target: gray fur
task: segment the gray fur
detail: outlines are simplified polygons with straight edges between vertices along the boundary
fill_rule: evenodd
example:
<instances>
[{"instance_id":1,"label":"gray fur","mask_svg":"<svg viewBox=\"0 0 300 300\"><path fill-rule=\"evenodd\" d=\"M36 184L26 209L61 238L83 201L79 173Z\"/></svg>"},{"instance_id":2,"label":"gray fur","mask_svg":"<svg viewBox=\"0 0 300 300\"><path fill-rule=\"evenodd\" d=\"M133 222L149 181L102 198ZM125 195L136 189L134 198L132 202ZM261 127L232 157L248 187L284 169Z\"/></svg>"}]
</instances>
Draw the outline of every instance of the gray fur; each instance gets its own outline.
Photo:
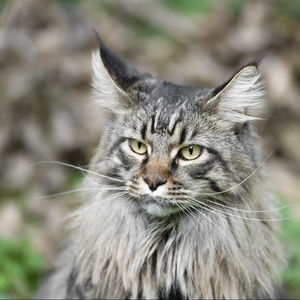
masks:
<instances>
[{"instance_id":1,"label":"gray fur","mask_svg":"<svg viewBox=\"0 0 300 300\"><path fill-rule=\"evenodd\" d=\"M88 174L83 187L100 188L91 190L83 199L85 203L73 215L70 244L58 262L56 273L44 284L37 298L99 298L103 299L128 298L142 298L153 299L161 296L160 290L166 297L175 286L184 298L214 298L235 299L275 297L274 289L281 260L280 248L275 237L277 215L272 197L265 183L265 177L260 167L261 160L256 145L256 135L251 121L257 118L263 102L263 96L257 68L253 65L243 68L221 91L179 86L147 76L142 76L125 88L103 63L99 55L94 53L92 62L94 71L94 96L102 106L115 113L115 119L107 124L95 156L92 161L92 171L101 175ZM151 195L139 176L144 167L153 162L170 170L170 180ZM191 143L204 146L202 155L195 161L180 161L176 155L179 149ZM126 137L141 140L149 145L149 156L146 162L130 151ZM104 178L100 175L113 176L116 180ZM109 185L114 190L103 190ZM180 138L185 140L179 145Z\"/></svg>"}]
</instances>

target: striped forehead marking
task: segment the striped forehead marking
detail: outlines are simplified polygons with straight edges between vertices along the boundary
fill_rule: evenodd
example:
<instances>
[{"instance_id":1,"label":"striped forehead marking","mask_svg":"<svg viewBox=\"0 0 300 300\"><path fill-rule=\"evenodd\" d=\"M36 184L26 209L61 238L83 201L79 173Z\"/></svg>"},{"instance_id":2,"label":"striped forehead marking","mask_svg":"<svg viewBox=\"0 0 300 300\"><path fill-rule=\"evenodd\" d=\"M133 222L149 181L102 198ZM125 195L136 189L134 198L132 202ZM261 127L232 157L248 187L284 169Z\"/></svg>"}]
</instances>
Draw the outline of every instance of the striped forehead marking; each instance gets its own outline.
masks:
<instances>
[{"instance_id":1,"label":"striped forehead marking","mask_svg":"<svg viewBox=\"0 0 300 300\"><path fill-rule=\"evenodd\" d=\"M180 109L179 109L173 113L171 113L167 110L167 106L165 108L157 110L155 114L151 117L149 122L151 122L151 133L153 134L157 131L161 130L164 131L166 130L171 137L174 133L178 124L183 121L184 114L182 110ZM142 132L146 132L145 127L144 125L143 128Z\"/></svg>"}]
</instances>

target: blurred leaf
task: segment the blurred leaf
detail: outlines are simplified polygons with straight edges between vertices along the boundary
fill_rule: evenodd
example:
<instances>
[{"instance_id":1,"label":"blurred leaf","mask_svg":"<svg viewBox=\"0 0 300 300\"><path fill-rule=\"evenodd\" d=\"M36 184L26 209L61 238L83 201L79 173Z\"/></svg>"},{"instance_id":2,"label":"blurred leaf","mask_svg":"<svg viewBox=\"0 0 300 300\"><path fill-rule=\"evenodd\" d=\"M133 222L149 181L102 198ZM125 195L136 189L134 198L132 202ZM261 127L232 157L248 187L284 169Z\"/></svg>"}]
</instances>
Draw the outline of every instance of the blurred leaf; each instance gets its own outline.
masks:
<instances>
[{"instance_id":1,"label":"blurred leaf","mask_svg":"<svg viewBox=\"0 0 300 300\"><path fill-rule=\"evenodd\" d=\"M84 177L84 176L83 172L78 170L74 170L70 175L67 181L66 186L68 188L74 188L78 186ZM87 168L85 167L83 166L83 168Z\"/></svg>"},{"instance_id":2,"label":"blurred leaf","mask_svg":"<svg viewBox=\"0 0 300 300\"><path fill-rule=\"evenodd\" d=\"M287 17L294 18L298 20L300 19L300 1L290 0L280 0L276 2L275 8L278 14L282 15L286 15Z\"/></svg>"},{"instance_id":3,"label":"blurred leaf","mask_svg":"<svg viewBox=\"0 0 300 300\"><path fill-rule=\"evenodd\" d=\"M32 292L35 290L38 282L39 276L44 266L44 261L40 254L35 251L27 239L23 238L19 240L13 240L2 238L0 238L0 293L12 298L21 297L30 297Z\"/></svg>"},{"instance_id":4,"label":"blurred leaf","mask_svg":"<svg viewBox=\"0 0 300 300\"><path fill-rule=\"evenodd\" d=\"M0 13L1 11L8 2L8 0L0 0Z\"/></svg>"},{"instance_id":5,"label":"blurred leaf","mask_svg":"<svg viewBox=\"0 0 300 300\"><path fill-rule=\"evenodd\" d=\"M209 6L209 4L214 1L202 0L161 0L162 3L170 8L179 12L190 14L204 13L208 10Z\"/></svg>"},{"instance_id":6,"label":"blurred leaf","mask_svg":"<svg viewBox=\"0 0 300 300\"><path fill-rule=\"evenodd\" d=\"M300 238L299 240L300 234L300 222L293 217L289 209L284 209L282 213L283 217L288 219L282 222L283 232L283 236L281 237L283 245L287 246L290 256L288 266L284 272L283 271L282 278L283 282L291 296L298 298L300 297L300 288L299 284L300 280Z\"/></svg>"},{"instance_id":7,"label":"blurred leaf","mask_svg":"<svg viewBox=\"0 0 300 300\"><path fill-rule=\"evenodd\" d=\"M244 7L247 2L247 0L229 0L228 3L227 10L232 14L230 15L236 16L240 15L240 14Z\"/></svg>"},{"instance_id":8,"label":"blurred leaf","mask_svg":"<svg viewBox=\"0 0 300 300\"><path fill-rule=\"evenodd\" d=\"M143 20L137 18L131 17L131 18L127 20L127 25L131 27L134 31L142 37L147 38L153 37L159 35L164 35L164 33L157 28L148 23L143 21Z\"/></svg>"}]
</instances>

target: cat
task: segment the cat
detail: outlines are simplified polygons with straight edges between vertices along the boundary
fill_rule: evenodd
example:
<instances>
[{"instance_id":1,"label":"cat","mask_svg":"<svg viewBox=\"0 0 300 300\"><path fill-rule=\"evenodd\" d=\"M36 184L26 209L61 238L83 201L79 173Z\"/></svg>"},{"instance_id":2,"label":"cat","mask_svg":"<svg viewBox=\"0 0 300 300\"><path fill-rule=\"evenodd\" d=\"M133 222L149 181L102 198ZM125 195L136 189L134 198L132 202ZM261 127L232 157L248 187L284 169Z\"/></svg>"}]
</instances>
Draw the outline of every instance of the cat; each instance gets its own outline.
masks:
<instances>
[{"instance_id":1,"label":"cat","mask_svg":"<svg viewBox=\"0 0 300 300\"><path fill-rule=\"evenodd\" d=\"M57 261L55 272L42 286L36 298L78 299L82 298L119 299L200 299L274 298L282 258L281 249L276 237L278 215L272 195L267 186L257 143L257 137L253 122L258 120L264 105L264 89L257 62L252 62L242 67L227 81L217 88L203 88L177 85L138 71L127 61L116 54L106 46L98 34L99 50L92 55L93 78L93 96L99 104L115 116L104 128L100 144L92 161L83 184L89 190L83 199L83 204L72 216L69 244Z\"/></svg>"}]
</instances>

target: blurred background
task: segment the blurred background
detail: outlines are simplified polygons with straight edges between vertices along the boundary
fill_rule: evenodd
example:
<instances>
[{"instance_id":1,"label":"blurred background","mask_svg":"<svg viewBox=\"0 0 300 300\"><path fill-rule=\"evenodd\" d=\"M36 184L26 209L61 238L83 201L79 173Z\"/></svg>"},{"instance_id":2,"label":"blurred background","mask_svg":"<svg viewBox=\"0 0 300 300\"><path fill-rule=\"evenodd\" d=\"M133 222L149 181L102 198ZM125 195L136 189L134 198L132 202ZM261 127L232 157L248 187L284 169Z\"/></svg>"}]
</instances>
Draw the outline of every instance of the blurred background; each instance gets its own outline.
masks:
<instances>
[{"instance_id":1,"label":"blurred background","mask_svg":"<svg viewBox=\"0 0 300 300\"><path fill-rule=\"evenodd\" d=\"M57 196L45 196L75 190L84 175L79 171L54 164L34 164L41 161L56 161L83 166L87 165L98 143L103 125L109 117L90 100L91 53L97 46L91 27L97 28L108 46L131 61L136 67L153 75L180 84L214 87L224 82L242 64L258 56L264 57L260 68L266 81L268 108L266 119L258 124L264 156L276 149L266 163L267 170L280 204L289 206L282 211L282 216L290 218L282 222L284 231L280 236L289 259L288 267L282 274L285 288L293 298L300 298L300 36L300 1L186 0L118 0L110 1L50 0L0 0L0 197L0 297L17 298L27 298L32 296L40 280L59 249L58 245L63 238L64 216L77 205L76 193Z\"/></svg>"}]
</instances>

